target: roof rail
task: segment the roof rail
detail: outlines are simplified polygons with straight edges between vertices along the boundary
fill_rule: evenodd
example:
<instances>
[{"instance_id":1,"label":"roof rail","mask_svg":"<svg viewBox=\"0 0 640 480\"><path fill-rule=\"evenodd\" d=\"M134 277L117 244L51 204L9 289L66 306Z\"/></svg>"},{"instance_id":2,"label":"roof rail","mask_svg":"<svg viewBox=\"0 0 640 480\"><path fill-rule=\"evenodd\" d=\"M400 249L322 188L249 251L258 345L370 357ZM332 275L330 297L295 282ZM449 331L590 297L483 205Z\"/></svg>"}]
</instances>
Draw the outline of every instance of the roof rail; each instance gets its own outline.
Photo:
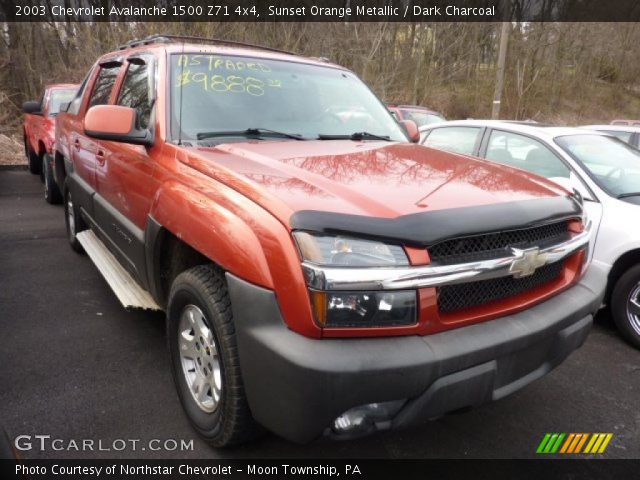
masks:
<instances>
[{"instance_id":1,"label":"roof rail","mask_svg":"<svg viewBox=\"0 0 640 480\"><path fill-rule=\"evenodd\" d=\"M231 46L244 47L293 55L297 55L296 53L279 49L242 42L229 40L191 36L175 35L155 34L142 39L134 39L118 47L119 51L140 46L161 43L170 43L185 42L202 43Z\"/></svg>"}]
</instances>

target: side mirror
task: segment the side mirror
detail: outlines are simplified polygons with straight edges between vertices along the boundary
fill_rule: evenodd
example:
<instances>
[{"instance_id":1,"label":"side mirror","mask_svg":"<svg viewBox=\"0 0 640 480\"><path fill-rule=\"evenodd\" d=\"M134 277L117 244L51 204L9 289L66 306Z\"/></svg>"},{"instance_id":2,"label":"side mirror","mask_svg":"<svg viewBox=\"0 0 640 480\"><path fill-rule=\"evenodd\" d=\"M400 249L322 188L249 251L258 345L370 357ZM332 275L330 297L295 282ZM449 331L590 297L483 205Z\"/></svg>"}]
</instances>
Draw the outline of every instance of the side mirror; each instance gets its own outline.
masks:
<instances>
[{"instance_id":1,"label":"side mirror","mask_svg":"<svg viewBox=\"0 0 640 480\"><path fill-rule=\"evenodd\" d=\"M40 102L34 101L27 101L23 103L22 107L23 113L27 114L38 115L42 115L42 113L40 109Z\"/></svg>"},{"instance_id":2,"label":"side mirror","mask_svg":"<svg viewBox=\"0 0 640 480\"><path fill-rule=\"evenodd\" d=\"M420 139L420 133L417 124L412 120L404 120L400 122L404 127L408 135L411 142L414 143L418 143Z\"/></svg>"},{"instance_id":3,"label":"side mirror","mask_svg":"<svg viewBox=\"0 0 640 480\"><path fill-rule=\"evenodd\" d=\"M98 139L149 146L152 144L152 136L150 130L137 128L137 115L134 109L127 107L115 105L97 105L89 109L86 114L84 120L84 129L87 136Z\"/></svg>"}]
</instances>

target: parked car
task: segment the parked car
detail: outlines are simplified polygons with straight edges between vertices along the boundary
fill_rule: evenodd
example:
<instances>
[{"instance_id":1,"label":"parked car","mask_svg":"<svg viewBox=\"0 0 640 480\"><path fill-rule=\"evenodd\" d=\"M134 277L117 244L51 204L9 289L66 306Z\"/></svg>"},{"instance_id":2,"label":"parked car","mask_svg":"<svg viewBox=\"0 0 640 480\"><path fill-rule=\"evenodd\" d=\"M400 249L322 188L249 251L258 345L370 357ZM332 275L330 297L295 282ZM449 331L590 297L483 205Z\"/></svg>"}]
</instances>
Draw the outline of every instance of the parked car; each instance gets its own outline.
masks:
<instances>
[{"instance_id":1,"label":"parked car","mask_svg":"<svg viewBox=\"0 0 640 480\"><path fill-rule=\"evenodd\" d=\"M323 435L343 438L416 424L448 412L502 398L549 372L584 342L604 293L606 273L599 264L588 268L587 247L592 231L578 196L536 176L518 170L418 146L418 127L409 120L401 127L362 81L341 66L268 48L228 42L157 36L129 44L96 60L69 108L57 120L55 168L64 188L67 232L72 249L87 252L126 307L166 310L168 342L175 384L184 410L197 431L215 447L248 441L260 426L290 440L304 443ZM334 112L364 111L372 126L369 131L354 130L349 118Z\"/></svg>"},{"instance_id":2,"label":"parked car","mask_svg":"<svg viewBox=\"0 0 640 480\"><path fill-rule=\"evenodd\" d=\"M640 126L606 125L588 125L580 128L582 128L599 131L610 135L616 137L634 147L640 148Z\"/></svg>"},{"instance_id":3,"label":"parked car","mask_svg":"<svg viewBox=\"0 0 640 480\"><path fill-rule=\"evenodd\" d=\"M42 97L39 101L28 101L23 104L24 119L23 132L24 146L30 172L34 174L40 174L44 183L45 199L50 203L55 203L61 201L61 194L53 179L52 164L51 166L55 129L55 117L59 113L61 105L71 100L76 92L78 85L68 84L52 84L45 87Z\"/></svg>"},{"instance_id":4,"label":"parked car","mask_svg":"<svg viewBox=\"0 0 640 480\"><path fill-rule=\"evenodd\" d=\"M495 121L451 121L435 127L422 129L422 143L436 148L463 153L523 169L554 181L571 189L576 189L581 193L597 234L593 248L594 261L610 269L606 300L619 331L633 345L640 348L640 222L636 221L640 213L640 152L616 138L603 133L576 128L550 127Z\"/></svg>"},{"instance_id":5,"label":"parked car","mask_svg":"<svg viewBox=\"0 0 640 480\"><path fill-rule=\"evenodd\" d=\"M17 451L15 447L11 441L6 431L0 426L0 460L19 460L20 458Z\"/></svg>"},{"instance_id":6,"label":"parked car","mask_svg":"<svg viewBox=\"0 0 640 480\"><path fill-rule=\"evenodd\" d=\"M636 126L640 126L640 120L617 119L616 119L611 122L611 125L619 125Z\"/></svg>"},{"instance_id":7,"label":"parked car","mask_svg":"<svg viewBox=\"0 0 640 480\"><path fill-rule=\"evenodd\" d=\"M422 106L406 105L386 104L389 111L393 114L395 118L401 121L406 120L412 120L420 127L441 122L446 121L445 117L440 113Z\"/></svg>"}]
</instances>

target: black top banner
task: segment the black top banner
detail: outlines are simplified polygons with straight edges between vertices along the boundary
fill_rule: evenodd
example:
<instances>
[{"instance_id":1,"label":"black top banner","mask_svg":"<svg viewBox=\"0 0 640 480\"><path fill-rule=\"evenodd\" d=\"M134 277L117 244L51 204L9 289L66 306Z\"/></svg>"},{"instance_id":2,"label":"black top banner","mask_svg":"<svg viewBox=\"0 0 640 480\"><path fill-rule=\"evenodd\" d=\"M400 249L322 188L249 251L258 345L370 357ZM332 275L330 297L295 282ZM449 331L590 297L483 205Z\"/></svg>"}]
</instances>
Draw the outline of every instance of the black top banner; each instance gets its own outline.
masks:
<instances>
[{"instance_id":1,"label":"black top banner","mask_svg":"<svg viewBox=\"0 0 640 480\"><path fill-rule=\"evenodd\" d=\"M520 22L627 22L640 20L640 1L636 0L20 0L13 2L2 0L0 11L0 21L21 22L83 21L90 22L238 22L484 22L509 21Z\"/></svg>"}]
</instances>

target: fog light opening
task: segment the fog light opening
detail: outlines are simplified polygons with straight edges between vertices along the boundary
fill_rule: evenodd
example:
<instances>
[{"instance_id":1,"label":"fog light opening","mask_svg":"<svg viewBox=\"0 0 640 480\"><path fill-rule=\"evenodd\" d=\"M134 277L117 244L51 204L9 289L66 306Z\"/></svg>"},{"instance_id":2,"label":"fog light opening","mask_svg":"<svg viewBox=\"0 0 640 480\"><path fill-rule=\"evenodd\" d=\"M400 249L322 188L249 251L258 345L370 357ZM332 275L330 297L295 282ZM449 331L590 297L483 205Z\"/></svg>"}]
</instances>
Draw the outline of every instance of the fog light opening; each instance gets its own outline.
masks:
<instances>
[{"instance_id":1,"label":"fog light opening","mask_svg":"<svg viewBox=\"0 0 640 480\"><path fill-rule=\"evenodd\" d=\"M368 404L353 408L345 412L336 418L330 428L332 434L341 437L350 437L366 435L378 431L389 429L391 425L391 421L405 403L406 399L394 401Z\"/></svg>"}]
</instances>

